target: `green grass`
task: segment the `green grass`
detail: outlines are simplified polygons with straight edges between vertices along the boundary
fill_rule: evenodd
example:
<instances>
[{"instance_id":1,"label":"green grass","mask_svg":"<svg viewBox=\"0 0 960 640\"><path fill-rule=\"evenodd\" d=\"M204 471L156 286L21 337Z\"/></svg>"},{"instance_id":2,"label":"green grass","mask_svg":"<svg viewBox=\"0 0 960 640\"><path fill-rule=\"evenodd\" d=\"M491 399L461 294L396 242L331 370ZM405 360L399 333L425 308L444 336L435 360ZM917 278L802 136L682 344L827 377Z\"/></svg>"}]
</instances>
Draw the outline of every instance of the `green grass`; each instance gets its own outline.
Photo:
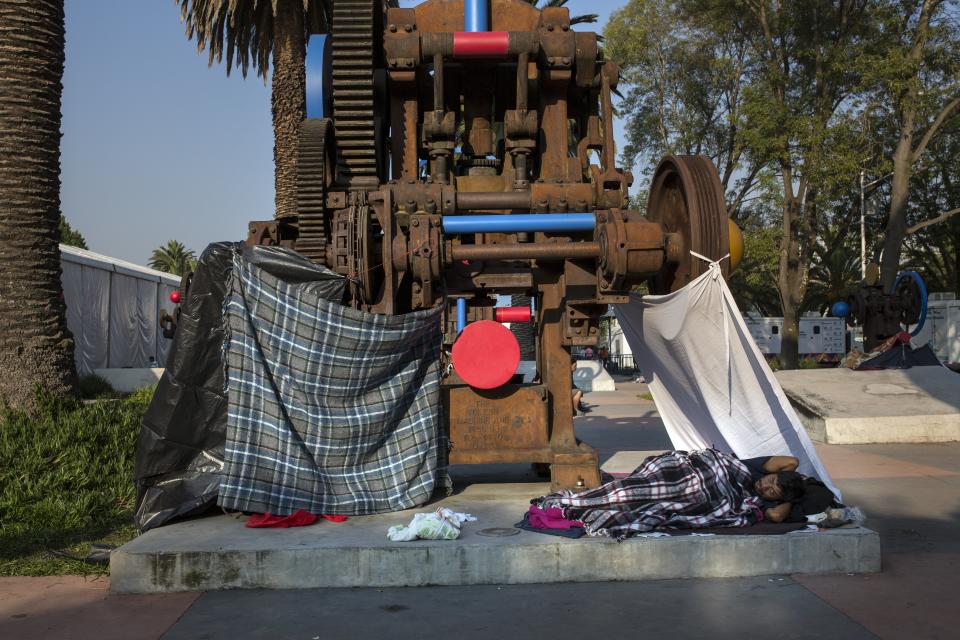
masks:
<instances>
[{"instance_id":1,"label":"green grass","mask_svg":"<svg viewBox=\"0 0 960 640\"><path fill-rule=\"evenodd\" d=\"M136 535L131 520L135 495L132 478L136 441L142 419L154 390L148 387L123 399L84 404L73 398L62 399L39 391L37 412L31 415L3 408L0 412L0 576L103 573L106 567L49 555L50 550L62 550L84 556L92 543L121 544Z\"/></svg>"},{"instance_id":2,"label":"green grass","mask_svg":"<svg viewBox=\"0 0 960 640\"><path fill-rule=\"evenodd\" d=\"M89 374L79 378L78 383L78 388L79 394L82 399L91 399L120 398L122 394L115 391L107 380L95 374Z\"/></svg>"}]
</instances>

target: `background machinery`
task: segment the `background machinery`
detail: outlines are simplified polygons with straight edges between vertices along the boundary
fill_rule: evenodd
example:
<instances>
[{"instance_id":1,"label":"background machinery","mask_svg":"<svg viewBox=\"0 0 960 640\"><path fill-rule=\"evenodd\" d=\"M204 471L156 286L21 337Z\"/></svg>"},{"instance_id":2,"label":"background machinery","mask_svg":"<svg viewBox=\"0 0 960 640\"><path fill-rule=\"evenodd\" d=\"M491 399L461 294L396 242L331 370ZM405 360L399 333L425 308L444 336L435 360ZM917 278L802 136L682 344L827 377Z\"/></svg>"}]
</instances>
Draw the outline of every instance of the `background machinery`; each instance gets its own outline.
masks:
<instances>
[{"instance_id":1,"label":"background machinery","mask_svg":"<svg viewBox=\"0 0 960 640\"><path fill-rule=\"evenodd\" d=\"M729 233L724 195L714 165L703 156L674 156L663 159L655 173L645 214L630 207L626 194L633 176L615 166L611 95L618 82L618 66L604 59L596 34L572 31L567 8L536 8L521 0L429 0L413 8L386 7L381 0L333 0L332 35L311 37L307 61L307 110L299 145L297 217L250 223L248 243L287 246L349 278L349 305L372 313L397 314L444 305L446 344L452 345L454 370L444 381L442 399L451 441L450 463L526 462L550 465L553 487L595 486L600 482L597 451L576 439L572 419L570 347L597 344L599 319L609 304L626 302L632 288L645 282L653 294L676 290L708 268L691 251L717 260L728 253ZM494 322L529 319L526 309L495 310L497 294L526 294L533 298L538 380L527 385L512 382L519 353L515 338Z\"/></svg>"}]
</instances>

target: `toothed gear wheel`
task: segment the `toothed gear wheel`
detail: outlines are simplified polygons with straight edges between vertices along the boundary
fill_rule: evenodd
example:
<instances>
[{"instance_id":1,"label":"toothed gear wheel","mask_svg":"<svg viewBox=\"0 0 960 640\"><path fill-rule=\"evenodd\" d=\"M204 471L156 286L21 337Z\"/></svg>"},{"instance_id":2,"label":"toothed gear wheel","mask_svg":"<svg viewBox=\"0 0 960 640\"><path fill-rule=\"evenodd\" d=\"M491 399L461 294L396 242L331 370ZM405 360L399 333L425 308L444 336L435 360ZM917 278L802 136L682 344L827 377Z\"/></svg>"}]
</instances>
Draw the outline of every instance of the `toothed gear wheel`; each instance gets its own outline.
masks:
<instances>
[{"instance_id":1,"label":"toothed gear wheel","mask_svg":"<svg viewBox=\"0 0 960 640\"><path fill-rule=\"evenodd\" d=\"M333 118L337 152L337 173L341 182L348 182L354 178L378 178L375 114L375 87L374 74L380 34L377 30L379 14L382 10L382 0L334 0L332 26L332 74Z\"/></svg>"},{"instance_id":2,"label":"toothed gear wheel","mask_svg":"<svg viewBox=\"0 0 960 640\"><path fill-rule=\"evenodd\" d=\"M325 200L327 189L331 183L332 124L328 118L304 120L301 127L298 149L297 182L297 217L298 235L295 245L297 252L323 265L328 266L326 254L330 233L330 224L325 211Z\"/></svg>"}]
</instances>

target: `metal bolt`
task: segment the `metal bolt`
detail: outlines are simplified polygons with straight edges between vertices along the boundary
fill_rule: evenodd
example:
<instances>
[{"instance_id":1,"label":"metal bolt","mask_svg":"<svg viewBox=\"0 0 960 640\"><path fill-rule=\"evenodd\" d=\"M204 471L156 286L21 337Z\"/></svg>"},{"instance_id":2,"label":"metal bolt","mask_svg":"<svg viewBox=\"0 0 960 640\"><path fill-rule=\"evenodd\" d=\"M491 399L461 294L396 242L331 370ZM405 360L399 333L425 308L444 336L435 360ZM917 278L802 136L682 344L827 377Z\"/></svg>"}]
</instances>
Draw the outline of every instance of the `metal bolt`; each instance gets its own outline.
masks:
<instances>
[{"instance_id":1,"label":"metal bolt","mask_svg":"<svg viewBox=\"0 0 960 640\"><path fill-rule=\"evenodd\" d=\"M580 335L582 332L581 328L578 327L575 332L576 334Z\"/></svg>"},{"instance_id":2,"label":"metal bolt","mask_svg":"<svg viewBox=\"0 0 960 640\"><path fill-rule=\"evenodd\" d=\"M552 24L548 24L547 26L547 30L552 32L553 30L554 32L554 25Z\"/></svg>"},{"instance_id":3,"label":"metal bolt","mask_svg":"<svg viewBox=\"0 0 960 640\"><path fill-rule=\"evenodd\" d=\"M392 23L390 24L389 24L388 28L390 32L396 32L397 30L397 25Z\"/></svg>"},{"instance_id":4,"label":"metal bolt","mask_svg":"<svg viewBox=\"0 0 960 640\"><path fill-rule=\"evenodd\" d=\"M413 30L413 26L410 24L405 24L404 23L403 28L405 32L410 32Z\"/></svg>"},{"instance_id":5,"label":"metal bolt","mask_svg":"<svg viewBox=\"0 0 960 640\"><path fill-rule=\"evenodd\" d=\"M568 31L570 27L570 25L568 24L563 24L562 26L562 30L564 31Z\"/></svg>"},{"instance_id":6,"label":"metal bolt","mask_svg":"<svg viewBox=\"0 0 960 640\"><path fill-rule=\"evenodd\" d=\"M571 58L569 57L563 57L562 60L561 59L563 65L569 65L571 61Z\"/></svg>"},{"instance_id":7,"label":"metal bolt","mask_svg":"<svg viewBox=\"0 0 960 640\"><path fill-rule=\"evenodd\" d=\"M411 221L411 226L416 227L420 226L419 225L419 219L415 218L414 217Z\"/></svg>"},{"instance_id":8,"label":"metal bolt","mask_svg":"<svg viewBox=\"0 0 960 640\"><path fill-rule=\"evenodd\" d=\"M605 223L607 219L605 214L599 214L597 218L599 223Z\"/></svg>"},{"instance_id":9,"label":"metal bolt","mask_svg":"<svg viewBox=\"0 0 960 640\"><path fill-rule=\"evenodd\" d=\"M594 326L590 327L590 334L596 334L597 332L597 327L592 327Z\"/></svg>"}]
</instances>

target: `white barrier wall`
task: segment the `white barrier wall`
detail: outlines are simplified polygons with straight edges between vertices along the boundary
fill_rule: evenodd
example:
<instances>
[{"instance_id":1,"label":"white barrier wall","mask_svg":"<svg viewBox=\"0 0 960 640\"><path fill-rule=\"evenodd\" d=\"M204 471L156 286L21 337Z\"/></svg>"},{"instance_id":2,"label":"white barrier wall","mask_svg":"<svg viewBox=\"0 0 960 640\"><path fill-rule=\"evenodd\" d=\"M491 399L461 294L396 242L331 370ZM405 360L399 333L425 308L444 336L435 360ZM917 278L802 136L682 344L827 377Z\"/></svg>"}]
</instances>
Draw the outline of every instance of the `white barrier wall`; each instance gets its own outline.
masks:
<instances>
[{"instance_id":1,"label":"white barrier wall","mask_svg":"<svg viewBox=\"0 0 960 640\"><path fill-rule=\"evenodd\" d=\"M159 325L160 309L173 310L168 295L179 287L179 277L92 252L61 244L62 283L67 311L67 323L75 342L75 358L78 374L85 375L102 368L140 368L163 367L172 341L163 337Z\"/></svg>"}]
</instances>

